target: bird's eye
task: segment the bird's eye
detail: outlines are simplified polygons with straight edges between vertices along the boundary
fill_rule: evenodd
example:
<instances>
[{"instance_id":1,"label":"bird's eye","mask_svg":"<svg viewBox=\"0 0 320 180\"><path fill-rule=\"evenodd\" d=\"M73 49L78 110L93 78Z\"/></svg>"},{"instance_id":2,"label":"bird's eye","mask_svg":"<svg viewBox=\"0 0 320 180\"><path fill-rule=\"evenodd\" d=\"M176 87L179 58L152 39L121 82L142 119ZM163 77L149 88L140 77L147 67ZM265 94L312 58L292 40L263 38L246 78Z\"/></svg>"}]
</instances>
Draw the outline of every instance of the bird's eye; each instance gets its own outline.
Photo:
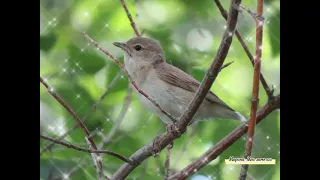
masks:
<instances>
[{"instance_id":1,"label":"bird's eye","mask_svg":"<svg viewBox=\"0 0 320 180\"><path fill-rule=\"evenodd\" d=\"M135 48L135 50L139 51L143 48L139 45L137 45L133 48Z\"/></svg>"}]
</instances>

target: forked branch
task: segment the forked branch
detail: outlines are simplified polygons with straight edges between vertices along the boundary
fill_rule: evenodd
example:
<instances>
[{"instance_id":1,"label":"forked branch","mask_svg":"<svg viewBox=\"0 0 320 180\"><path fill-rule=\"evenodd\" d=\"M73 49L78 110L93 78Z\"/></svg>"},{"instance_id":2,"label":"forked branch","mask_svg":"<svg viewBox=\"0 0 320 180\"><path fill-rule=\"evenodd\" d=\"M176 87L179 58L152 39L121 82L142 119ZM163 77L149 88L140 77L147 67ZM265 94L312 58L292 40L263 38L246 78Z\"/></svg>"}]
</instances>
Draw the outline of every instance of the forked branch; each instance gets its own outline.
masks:
<instances>
[{"instance_id":1,"label":"forked branch","mask_svg":"<svg viewBox=\"0 0 320 180\"><path fill-rule=\"evenodd\" d=\"M40 77L40 83L44 85L47 89L50 94L51 95L69 112L73 117L84 132L85 133L87 138L91 145L94 150L97 150L97 147L94 141L91 136L89 131L87 128L80 119L77 115L66 102L63 101L61 97L57 94L53 88L48 85L46 81L41 78L41 75ZM96 163L98 164L97 168L100 168L99 172L103 172L102 167L102 163L101 158L98 158L99 161ZM99 154L96 155L99 156Z\"/></svg>"},{"instance_id":2,"label":"forked branch","mask_svg":"<svg viewBox=\"0 0 320 180\"><path fill-rule=\"evenodd\" d=\"M201 169L214 160L222 153L234 143L242 137L248 130L248 126L244 124L242 124L217 143L217 144L208 150L200 157L189 165L187 166L178 173L177 173L169 178L171 180L181 180L186 179L186 178L191 176L199 170ZM256 124L260 123L263 119L276 109L280 108L280 94L277 94L274 99L274 103L269 102L259 109L257 113L257 119Z\"/></svg>"}]
</instances>

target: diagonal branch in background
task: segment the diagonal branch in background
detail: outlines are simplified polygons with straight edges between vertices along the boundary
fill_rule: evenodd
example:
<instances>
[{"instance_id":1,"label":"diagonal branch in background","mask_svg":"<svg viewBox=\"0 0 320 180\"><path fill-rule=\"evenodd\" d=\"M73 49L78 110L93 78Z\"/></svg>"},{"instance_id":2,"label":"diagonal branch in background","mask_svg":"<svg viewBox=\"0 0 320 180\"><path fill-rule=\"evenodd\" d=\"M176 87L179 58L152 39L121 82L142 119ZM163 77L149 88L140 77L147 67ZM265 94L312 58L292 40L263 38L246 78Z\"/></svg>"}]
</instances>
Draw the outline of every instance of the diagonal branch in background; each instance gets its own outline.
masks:
<instances>
[{"instance_id":1,"label":"diagonal branch in background","mask_svg":"<svg viewBox=\"0 0 320 180\"><path fill-rule=\"evenodd\" d=\"M130 22L131 26L132 27L134 31L137 36L140 36L139 32L133 19L131 13L130 13L126 4L124 0L120 0L121 3L125 11Z\"/></svg>"},{"instance_id":2,"label":"diagonal branch in background","mask_svg":"<svg viewBox=\"0 0 320 180\"><path fill-rule=\"evenodd\" d=\"M99 166L98 162L101 161L102 163L102 156L98 156L97 154L93 153L91 153L91 156L93 160L94 166L95 166L98 178L98 180L102 180L104 179L103 175L103 171L102 167ZM92 145L86 136L85 139L88 145L90 150L94 149L92 147ZM108 177L107 179L109 179Z\"/></svg>"},{"instance_id":3,"label":"diagonal branch in background","mask_svg":"<svg viewBox=\"0 0 320 180\"><path fill-rule=\"evenodd\" d=\"M239 31L237 30L236 29L235 33L239 41L250 60L253 66L254 66L254 58L245 42L244 41ZM272 89L271 91L262 73L260 73L260 80L269 98L269 100L272 100L273 98L273 94L274 90ZM214 0L223 17L227 20L227 12L223 7L219 0Z\"/></svg>"},{"instance_id":4,"label":"diagonal branch in background","mask_svg":"<svg viewBox=\"0 0 320 180\"><path fill-rule=\"evenodd\" d=\"M57 140L53 138L43 135L40 134L40 138L44 139L45 140L53 142L53 143L62 145L67 147L70 148L80 151L92 153L99 153L108 154L112 156L116 157L121 160L128 163L133 164L133 162L129 159L117 153L107 150L97 150L86 148L80 147L70 143Z\"/></svg>"},{"instance_id":5,"label":"diagonal branch in background","mask_svg":"<svg viewBox=\"0 0 320 180\"><path fill-rule=\"evenodd\" d=\"M110 91L116 83L120 78L123 73L123 71L119 71L118 73L113 79L107 88L107 89L99 99L92 107L88 114L83 118L83 122L85 122L92 114L97 108L100 103ZM73 132L73 131L79 127L79 124L75 124L73 127L57 138L58 141L62 140L68 135ZM40 156L45 152L50 149L56 144L52 142L53 143L51 143L44 147L42 151L40 152Z\"/></svg>"},{"instance_id":6,"label":"diagonal branch in background","mask_svg":"<svg viewBox=\"0 0 320 180\"><path fill-rule=\"evenodd\" d=\"M247 158L246 159L251 156L252 152L253 141L255 129L256 121L257 116L256 118L257 109L259 101L259 82L261 65L262 47L263 25L263 20L257 19L256 20L256 53L254 63L254 70L253 85L252 96L251 109L249 125L248 130L248 135L245 148L245 153L244 158ZM245 180L247 175L247 173L249 166L248 164L247 164L242 165L242 166L240 175L239 180ZM258 0L257 10L257 14L258 16L262 16L263 12L263 0Z\"/></svg>"},{"instance_id":7,"label":"diagonal branch in background","mask_svg":"<svg viewBox=\"0 0 320 180\"><path fill-rule=\"evenodd\" d=\"M119 65L120 68L124 71L130 82L133 86L139 93L145 97L150 101L164 114L168 117L174 122L178 121L177 120L177 119L178 118L174 117L162 108L155 100L140 89L136 84L134 80L133 80L131 76L125 68L123 64L121 63L119 59L116 58L106 50L102 47L95 41L85 32L83 32L83 34L87 40L91 43L101 51L112 59L115 63Z\"/></svg>"},{"instance_id":8,"label":"diagonal branch in background","mask_svg":"<svg viewBox=\"0 0 320 180\"><path fill-rule=\"evenodd\" d=\"M107 145L111 142L113 137L117 131L121 124L127 112L132 100L132 88L130 87L128 87L127 94L124 101L123 105L118 116L115 121L115 126L114 124L111 130L107 136L108 137L103 136L102 141L102 143L99 148L101 149Z\"/></svg>"},{"instance_id":9,"label":"diagonal branch in background","mask_svg":"<svg viewBox=\"0 0 320 180\"><path fill-rule=\"evenodd\" d=\"M215 57L202 82L195 95L191 102L189 104L186 111L182 114L181 119L177 124L177 128L172 128L173 133L169 133L167 132L162 135L158 137L156 141L145 146L141 148L132 155L131 159L137 163L135 165L125 164L120 167L111 178L112 180L125 179L139 164L152 155L155 148L161 150L163 149L173 141L181 136L181 134L185 132L189 123L196 112L217 76L221 68L226 57L231 44L233 35L235 30L238 17L238 12L237 8L241 1L242 0L232 0L228 17L227 26L220 44L217 55Z\"/></svg>"},{"instance_id":10,"label":"diagonal branch in background","mask_svg":"<svg viewBox=\"0 0 320 180\"><path fill-rule=\"evenodd\" d=\"M170 151L172 147L172 145L168 145L166 149L167 149L167 151L165 163L165 173L164 180L168 180L168 178L170 175Z\"/></svg>"},{"instance_id":11,"label":"diagonal branch in background","mask_svg":"<svg viewBox=\"0 0 320 180\"><path fill-rule=\"evenodd\" d=\"M48 85L40 76L40 83L42 83L47 89L50 95L51 95L67 110L72 116L76 121L78 124L82 129L88 138L88 139L94 150L97 150L96 144L95 143L91 136L90 138L90 133L89 131L76 114L67 103L63 101L59 95L55 92L53 88ZM102 173L102 161L98 161L98 167L96 168L101 168ZM99 154L96 155L99 156Z\"/></svg>"},{"instance_id":12,"label":"diagonal branch in background","mask_svg":"<svg viewBox=\"0 0 320 180\"><path fill-rule=\"evenodd\" d=\"M171 180L181 180L191 176L199 170L206 166L208 164L215 159L228 148L245 134L248 130L248 126L244 124L242 124L231 132L231 133L221 140L213 147L206 151L201 157L194 161L189 165L179 172L169 178ZM259 123L267 116L276 109L280 108L280 94L277 94L274 99L274 103L269 102L262 107L257 113L257 124Z\"/></svg>"}]
</instances>

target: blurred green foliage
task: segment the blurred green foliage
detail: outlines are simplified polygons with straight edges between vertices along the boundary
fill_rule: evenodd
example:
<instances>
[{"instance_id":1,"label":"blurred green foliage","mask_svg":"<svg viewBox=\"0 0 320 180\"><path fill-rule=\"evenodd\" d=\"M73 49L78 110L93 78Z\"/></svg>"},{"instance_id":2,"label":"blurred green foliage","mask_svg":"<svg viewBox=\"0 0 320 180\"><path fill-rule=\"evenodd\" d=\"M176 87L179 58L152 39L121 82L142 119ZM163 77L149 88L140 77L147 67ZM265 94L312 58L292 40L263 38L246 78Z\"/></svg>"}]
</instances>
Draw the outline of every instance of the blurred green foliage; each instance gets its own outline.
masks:
<instances>
[{"instance_id":1,"label":"blurred green foliage","mask_svg":"<svg viewBox=\"0 0 320 180\"><path fill-rule=\"evenodd\" d=\"M80 118L84 118L109 85L120 69L113 61L87 42L82 35L82 31L86 31L105 48L122 61L123 57L120 50L111 44L115 41L125 41L134 36L132 29L120 2L115 0L72 0L68 1L58 0L40 0L40 74L71 107L78 114ZM201 81L206 71L217 51L224 30L225 22L215 4L212 0L193 1L189 0L140 0L138 5L132 0L126 0L128 7L140 31L144 30L144 36L153 38L159 41L165 50L167 62L179 67ZM221 72L212 87L213 91L228 104L248 117L250 112L250 102L252 87L253 68L239 42L235 37L225 62L235 61ZM151 142L156 135L163 133L165 129L159 118L149 113L144 109L133 94L133 99L127 114L109 145L104 147L128 157L142 146ZM239 124L234 121L209 121L198 123L194 136L190 138L191 127L188 128L187 134L176 140L172 151L171 166L177 171L183 168L224 137ZM47 179L50 173L56 179L68 178L77 180L96 179L96 173L90 154L56 145L40 157L40 179ZM256 128L256 135L254 140L253 157L268 157L277 159L277 165L264 165L250 166L249 173L254 179L273 180L280 179L280 109L272 113L261 123ZM274 0L266 0L264 10L266 18L263 37L263 47L262 70L270 86L276 85L275 93L280 92L280 1ZM114 86L85 123L89 130L94 133L93 137L97 144L101 144L102 136L107 136L113 126L123 104L128 86L128 80L124 75ZM51 137L57 137L74 126L76 122L60 104L48 94L45 88L40 85L40 132ZM240 165L225 165L224 160L230 156L239 157L243 156L245 139L241 139L233 145L207 166L195 174L202 175L220 180L231 180L239 178ZM127 179L141 179L140 175L146 165L145 179L162 179L164 174L165 150L156 158L150 158L131 173ZM244 11L239 17L238 27L251 51L254 52L255 44L255 21ZM118 159L104 154L103 158L105 175L110 176L124 163ZM82 130L78 129L64 139L69 142L83 147L87 147ZM256 0L245 0L242 4L254 10L256 5ZM260 90L260 107L268 100L261 85ZM50 142L40 140L40 151ZM230 1L221 1L224 7L228 9ZM138 20L135 13L139 14Z\"/></svg>"}]
</instances>

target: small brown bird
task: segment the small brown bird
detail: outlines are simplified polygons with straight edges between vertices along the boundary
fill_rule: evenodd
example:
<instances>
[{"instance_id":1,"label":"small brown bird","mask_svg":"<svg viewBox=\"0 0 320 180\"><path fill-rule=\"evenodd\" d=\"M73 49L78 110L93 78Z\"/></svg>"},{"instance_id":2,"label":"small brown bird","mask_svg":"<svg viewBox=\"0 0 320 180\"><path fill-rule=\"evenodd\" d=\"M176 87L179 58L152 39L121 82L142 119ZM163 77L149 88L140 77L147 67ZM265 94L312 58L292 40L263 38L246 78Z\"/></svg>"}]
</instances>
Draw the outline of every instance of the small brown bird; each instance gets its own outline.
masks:
<instances>
[{"instance_id":1,"label":"small brown bird","mask_svg":"<svg viewBox=\"0 0 320 180\"><path fill-rule=\"evenodd\" d=\"M125 43L117 42L112 43L123 50L124 54L124 61L125 67L139 88L158 102L160 106L172 115L179 118L185 110L187 106L192 99L200 84L196 79L176 67L166 63L165 56L161 46L158 42L152 39L143 37L135 37ZM213 92L209 91L197 112L193 118L189 125L196 121L214 119L231 119L243 121L247 121L245 117L231 108L219 98ZM154 105L134 88L133 88L140 102L151 112L159 116L162 121L167 124L173 124L172 120L164 114Z\"/></svg>"}]
</instances>

